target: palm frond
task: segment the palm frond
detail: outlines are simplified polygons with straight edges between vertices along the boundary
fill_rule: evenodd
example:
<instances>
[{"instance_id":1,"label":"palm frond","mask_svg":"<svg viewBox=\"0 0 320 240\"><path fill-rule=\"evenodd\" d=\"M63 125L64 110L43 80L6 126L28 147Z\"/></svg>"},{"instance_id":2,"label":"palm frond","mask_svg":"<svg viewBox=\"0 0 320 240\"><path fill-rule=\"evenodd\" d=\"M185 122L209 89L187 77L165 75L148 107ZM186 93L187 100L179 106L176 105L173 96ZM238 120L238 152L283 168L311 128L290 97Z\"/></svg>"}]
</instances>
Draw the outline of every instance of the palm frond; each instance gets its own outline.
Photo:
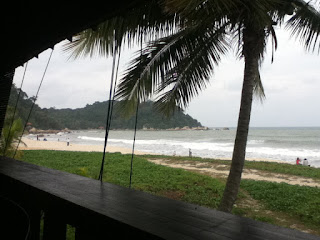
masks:
<instances>
[{"instance_id":1,"label":"palm frond","mask_svg":"<svg viewBox=\"0 0 320 240\"><path fill-rule=\"evenodd\" d=\"M148 41L161 37L167 36L177 30L175 26L179 25L179 19L174 15L169 15L164 13L157 0L151 0L145 4L133 9L125 16L117 16L100 24L95 30L91 29L86 30L76 35L74 41L65 45L64 50L71 53L71 58L77 58L85 56L89 56L92 57L96 55L108 56L113 54L114 45L116 41L118 46L125 41L129 47L140 42L141 40Z\"/></svg>"},{"instance_id":2,"label":"palm frond","mask_svg":"<svg viewBox=\"0 0 320 240\"><path fill-rule=\"evenodd\" d=\"M151 44L144 50L142 55L138 57L132 62L129 70L120 83L117 93L117 99L134 100L139 100L143 101L153 93L158 94L162 94L158 99L157 107L167 113L175 109L176 105L180 107L186 107L193 96L197 95L201 89L205 87L214 67L220 60L220 55L225 53L229 47L226 38L226 32L227 24L218 29L210 28L205 32L199 31L199 27L189 28L178 33L170 37L162 39ZM173 88L167 92L161 93L170 87Z\"/></svg>"},{"instance_id":3,"label":"palm frond","mask_svg":"<svg viewBox=\"0 0 320 240\"><path fill-rule=\"evenodd\" d=\"M314 8L314 7L307 3L302 0L292 0L293 4L297 7L294 15L287 21L286 26L289 30L290 28L292 36L295 36L301 40L305 47L309 51L315 51L317 47L319 52L320 42L319 36L320 32L320 12Z\"/></svg>"},{"instance_id":4,"label":"palm frond","mask_svg":"<svg viewBox=\"0 0 320 240\"><path fill-rule=\"evenodd\" d=\"M64 45L64 51L70 53L70 58L75 59L88 56L93 57L97 54L103 56L108 56L113 54L114 44L114 32L113 27L108 27L109 25L113 25L109 22L102 25L100 24L97 29L97 31L93 31L92 29L88 29L80 33L79 35L75 36L75 40L71 42Z\"/></svg>"},{"instance_id":5,"label":"palm frond","mask_svg":"<svg viewBox=\"0 0 320 240\"><path fill-rule=\"evenodd\" d=\"M271 26L270 25L269 32L271 35L272 46L272 50L271 63L273 62L274 58L274 54L277 49L278 45L277 38L274 28Z\"/></svg>"},{"instance_id":6,"label":"palm frond","mask_svg":"<svg viewBox=\"0 0 320 240\"><path fill-rule=\"evenodd\" d=\"M183 35L183 32L179 32L169 37L163 38L149 44L141 51L136 52L137 57L130 62L128 69L122 79L121 79L117 90L116 99L135 101L137 100L144 101L154 92L159 83L161 75L161 72L170 70L176 61L175 57L177 57L182 53L177 43Z\"/></svg>"},{"instance_id":7,"label":"palm frond","mask_svg":"<svg viewBox=\"0 0 320 240\"><path fill-rule=\"evenodd\" d=\"M220 56L226 53L229 48L229 45L226 38L224 29L220 29L220 31L208 32L206 37L200 38L194 46L189 48L192 50L186 55L167 73L164 80L157 90L158 94L162 93L157 100L156 107L162 112L166 114L170 114L175 110L177 106L181 108L186 108L193 97L197 96L201 90L206 87L214 71L214 67L217 66L220 60Z\"/></svg>"},{"instance_id":8,"label":"palm frond","mask_svg":"<svg viewBox=\"0 0 320 240\"><path fill-rule=\"evenodd\" d=\"M186 0L164 0L163 3L165 10L170 13L177 13L183 18L191 19L195 19L199 20L209 15L218 19L223 16L237 8L237 3L242 2L239 0L217 0L213 1L203 0L192 0L194 1Z\"/></svg>"},{"instance_id":9,"label":"palm frond","mask_svg":"<svg viewBox=\"0 0 320 240\"><path fill-rule=\"evenodd\" d=\"M254 82L254 87L253 92L254 90L254 96L261 102L263 102L264 101L266 96L265 95L264 89L261 78L259 71L257 69L257 73L256 76L257 76Z\"/></svg>"}]
</instances>

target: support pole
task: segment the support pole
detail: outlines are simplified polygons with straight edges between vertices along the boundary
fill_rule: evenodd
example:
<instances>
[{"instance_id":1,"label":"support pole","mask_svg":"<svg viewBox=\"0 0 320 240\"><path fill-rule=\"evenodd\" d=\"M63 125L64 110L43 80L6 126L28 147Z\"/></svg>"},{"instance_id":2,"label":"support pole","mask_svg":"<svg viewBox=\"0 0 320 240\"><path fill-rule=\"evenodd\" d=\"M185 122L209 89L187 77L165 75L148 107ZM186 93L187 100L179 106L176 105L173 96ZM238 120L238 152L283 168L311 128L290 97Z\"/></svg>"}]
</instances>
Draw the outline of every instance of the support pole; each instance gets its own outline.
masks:
<instances>
[{"instance_id":1,"label":"support pole","mask_svg":"<svg viewBox=\"0 0 320 240\"><path fill-rule=\"evenodd\" d=\"M15 71L13 70L5 73L3 72L0 73L0 135L1 135L5 117L6 113L6 111L10 95L13 79L14 73Z\"/></svg>"}]
</instances>

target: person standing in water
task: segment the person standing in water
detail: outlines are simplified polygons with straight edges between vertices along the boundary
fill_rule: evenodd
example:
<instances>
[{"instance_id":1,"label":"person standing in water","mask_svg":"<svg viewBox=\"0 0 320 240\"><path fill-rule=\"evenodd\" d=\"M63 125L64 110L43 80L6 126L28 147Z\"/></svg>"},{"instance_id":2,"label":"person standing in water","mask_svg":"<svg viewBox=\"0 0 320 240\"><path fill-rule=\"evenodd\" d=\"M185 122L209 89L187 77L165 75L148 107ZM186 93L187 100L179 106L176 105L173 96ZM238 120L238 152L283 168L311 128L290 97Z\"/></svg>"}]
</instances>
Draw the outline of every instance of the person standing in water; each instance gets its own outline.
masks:
<instances>
[{"instance_id":1,"label":"person standing in water","mask_svg":"<svg viewBox=\"0 0 320 240\"><path fill-rule=\"evenodd\" d=\"M190 147L189 150L189 157L192 157L192 153Z\"/></svg>"}]
</instances>

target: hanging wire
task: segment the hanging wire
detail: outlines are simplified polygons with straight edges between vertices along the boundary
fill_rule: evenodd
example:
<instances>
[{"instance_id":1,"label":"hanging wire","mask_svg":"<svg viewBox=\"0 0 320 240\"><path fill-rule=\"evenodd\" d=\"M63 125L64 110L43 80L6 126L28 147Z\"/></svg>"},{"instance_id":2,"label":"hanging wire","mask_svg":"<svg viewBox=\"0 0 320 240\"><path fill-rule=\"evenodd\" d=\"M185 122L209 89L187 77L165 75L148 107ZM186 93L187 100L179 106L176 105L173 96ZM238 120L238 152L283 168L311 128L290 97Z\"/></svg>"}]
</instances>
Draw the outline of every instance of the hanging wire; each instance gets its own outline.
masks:
<instances>
[{"instance_id":1,"label":"hanging wire","mask_svg":"<svg viewBox=\"0 0 320 240\"><path fill-rule=\"evenodd\" d=\"M135 122L134 135L132 151L131 158L130 175L130 179L129 188L131 188L132 182L133 166L133 162L135 146L136 137L137 123L138 119L139 103L139 99L137 100L136 113ZM140 91L140 86L137 87L139 87L138 90L138 96Z\"/></svg>"},{"instance_id":2,"label":"hanging wire","mask_svg":"<svg viewBox=\"0 0 320 240\"><path fill-rule=\"evenodd\" d=\"M15 116L17 108L18 103L22 89L23 84L25 77L26 72L28 64L28 61L25 66L25 67L22 79L20 86L20 88L17 98L15 105L13 114L9 129L8 134L5 145L5 150L8 146L8 144L11 134L10 136L11 131Z\"/></svg>"},{"instance_id":3,"label":"hanging wire","mask_svg":"<svg viewBox=\"0 0 320 240\"><path fill-rule=\"evenodd\" d=\"M115 38L114 43L114 48L113 59L112 70L110 87L109 98L108 109L107 113L106 128L105 136L104 145L103 155L98 179L102 182L103 178L104 169L105 161L105 157L107 144L109 132L111 124L112 114L114 102L115 92L117 81L118 72L120 59L121 46L121 42L118 46L117 41ZM116 54L118 50L118 55L117 68L116 65Z\"/></svg>"},{"instance_id":4,"label":"hanging wire","mask_svg":"<svg viewBox=\"0 0 320 240\"><path fill-rule=\"evenodd\" d=\"M138 114L140 101L139 102L140 86L140 80L139 78L138 86L137 99L136 114L135 119L134 136L132 150L131 158L130 171L129 188L131 188L132 184L133 165L134 153L135 148L136 134L138 118ZM141 34L140 49L140 53L142 57L142 40L143 32L141 29Z\"/></svg>"},{"instance_id":5,"label":"hanging wire","mask_svg":"<svg viewBox=\"0 0 320 240\"><path fill-rule=\"evenodd\" d=\"M45 76L51 59L52 55L54 50L51 51L51 52L45 68L41 81L36 94L30 110L24 126L21 136L20 135L19 141L16 147L13 157L14 158L17 152L17 150L21 142L22 136L25 130L30 117L34 106L36 101L41 87Z\"/></svg>"},{"instance_id":6,"label":"hanging wire","mask_svg":"<svg viewBox=\"0 0 320 240\"><path fill-rule=\"evenodd\" d=\"M108 126L109 131L110 129L111 123L113 110L114 102L116 101L114 101L116 89L117 84L118 72L120 59L120 55L121 51L120 46L119 48L118 59L116 72L115 75L115 81L113 91L113 95L111 103L110 118L109 124Z\"/></svg>"}]
</instances>

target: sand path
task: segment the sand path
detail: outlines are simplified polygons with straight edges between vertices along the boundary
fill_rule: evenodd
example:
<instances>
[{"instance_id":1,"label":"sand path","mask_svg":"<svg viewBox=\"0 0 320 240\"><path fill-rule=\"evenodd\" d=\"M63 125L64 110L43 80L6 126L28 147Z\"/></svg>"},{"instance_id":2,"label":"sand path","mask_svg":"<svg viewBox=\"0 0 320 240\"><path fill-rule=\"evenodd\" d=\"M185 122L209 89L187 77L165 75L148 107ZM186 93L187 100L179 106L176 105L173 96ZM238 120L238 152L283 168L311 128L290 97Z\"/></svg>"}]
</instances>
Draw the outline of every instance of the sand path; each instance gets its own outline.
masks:
<instances>
[{"instance_id":1,"label":"sand path","mask_svg":"<svg viewBox=\"0 0 320 240\"><path fill-rule=\"evenodd\" d=\"M217 178L226 178L229 173L228 166L219 164L206 162L184 161L179 161L168 159L149 159L150 162L157 164L175 168L182 168L187 170L192 171L211 176ZM295 176L291 175L274 173L259 170L251 169L244 169L242 176L242 179L249 179L261 181L267 181L280 183L281 182L287 183L293 185L297 185L315 187L320 187L320 180L315 180L311 178Z\"/></svg>"}]
</instances>

